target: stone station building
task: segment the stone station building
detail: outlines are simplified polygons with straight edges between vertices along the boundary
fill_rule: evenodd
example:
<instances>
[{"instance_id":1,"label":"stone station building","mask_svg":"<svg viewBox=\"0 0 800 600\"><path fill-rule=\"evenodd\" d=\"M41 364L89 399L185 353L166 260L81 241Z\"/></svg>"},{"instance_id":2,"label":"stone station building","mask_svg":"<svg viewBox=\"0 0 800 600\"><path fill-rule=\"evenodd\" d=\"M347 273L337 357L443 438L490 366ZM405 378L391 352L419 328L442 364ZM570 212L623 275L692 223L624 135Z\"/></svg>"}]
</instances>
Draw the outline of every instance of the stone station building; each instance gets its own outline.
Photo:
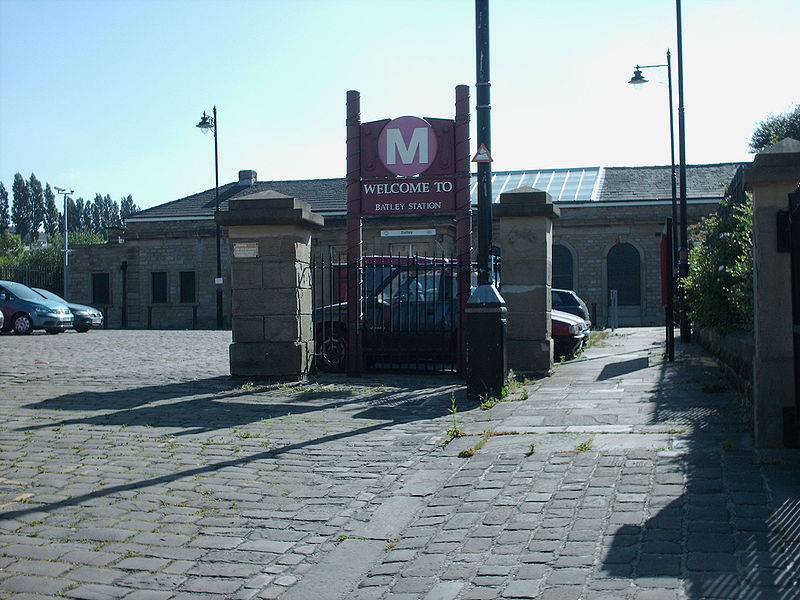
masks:
<instances>
[{"instance_id":1,"label":"stone station building","mask_svg":"<svg viewBox=\"0 0 800 600\"><path fill-rule=\"evenodd\" d=\"M527 186L547 192L561 212L553 227L553 287L575 289L593 310L599 325L607 323L609 290L618 289L620 325L654 325L663 323L660 289L660 244L666 218L672 215L670 166L608 167L494 172L493 189L495 203L501 193ZM128 219L126 229L109 231L108 244L76 246L71 251L69 300L98 306L105 314L107 327L184 329L216 327L216 294L215 195L214 188L148 209ZM229 200L270 190L308 202L313 212L324 217L324 227L314 236L316 250L343 257L346 249L346 205L345 178L278 181L258 181L256 171L241 170L237 181L220 186L220 211L227 211ZM449 255L455 254L455 218L440 215L420 217L363 217L363 255ZM690 224L714 211L740 166L738 162L687 166L687 199ZM230 327L230 259L226 227L221 227L224 325ZM472 177L473 209L476 205L475 181ZM473 230L473 249L478 244Z\"/></svg>"}]
</instances>

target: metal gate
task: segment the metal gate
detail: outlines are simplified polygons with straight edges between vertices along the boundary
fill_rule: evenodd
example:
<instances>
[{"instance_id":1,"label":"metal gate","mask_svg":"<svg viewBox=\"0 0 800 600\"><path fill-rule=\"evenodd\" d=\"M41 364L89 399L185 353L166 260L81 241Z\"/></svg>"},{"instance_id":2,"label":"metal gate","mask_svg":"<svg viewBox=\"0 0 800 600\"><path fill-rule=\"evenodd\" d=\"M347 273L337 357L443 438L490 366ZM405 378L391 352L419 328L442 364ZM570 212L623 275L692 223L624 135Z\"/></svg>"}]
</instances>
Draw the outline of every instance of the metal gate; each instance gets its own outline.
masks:
<instances>
[{"instance_id":1,"label":"metal gate","mask_svg":"<svg viewBox=\"0 0 800 600\"><path fill-rule=\"evenodd\" d=\"M359 299L361 364L365 370L455 372L459 361L459 331L462 320L458 291L459 266L453 257L403 256L373 256L363 256L360 272L362 279L362 295ZM312 266L312 290L314 301L314 341L316 366L321 370L340 372L346 369L348 348L348 272L359 267L348 265L343 256L315 254Z\"/></svg>"},{"instance_id":2,"label":"metal gate","mask_svg":"<svg viewBox=\"0 0 800 600\"><path fill-rule=\"evenodd\" d=\"M792 418L785 419L784 423L791 423L793 427L787 427L786 446L800 447L800 185L796 190L789 194L788 226L791 276L793 348L795 397L795 403Z\"/></svg>"}]
</instances>

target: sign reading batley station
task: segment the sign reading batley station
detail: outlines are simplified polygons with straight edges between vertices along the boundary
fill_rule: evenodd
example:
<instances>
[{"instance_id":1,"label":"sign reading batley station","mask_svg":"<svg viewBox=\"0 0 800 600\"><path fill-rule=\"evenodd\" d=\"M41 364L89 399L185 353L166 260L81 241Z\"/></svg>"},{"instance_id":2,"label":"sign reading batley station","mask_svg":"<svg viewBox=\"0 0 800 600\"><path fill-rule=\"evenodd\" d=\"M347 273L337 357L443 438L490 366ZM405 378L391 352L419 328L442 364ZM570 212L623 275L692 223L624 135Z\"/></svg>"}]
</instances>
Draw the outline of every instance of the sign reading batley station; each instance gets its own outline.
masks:
<instances>
[{"instance_id":1,"label":"sign reading batley station","mask_svg":"<svg viewBox=\"0 0 800 600\"><path fill-rule=\"evenodd\" d=\"M369 215L383 215L430 214L455 211L455 175L454 120L405 116L394 119L369 122L361 124L361 213Z\"/></svg>"}]
</instances>

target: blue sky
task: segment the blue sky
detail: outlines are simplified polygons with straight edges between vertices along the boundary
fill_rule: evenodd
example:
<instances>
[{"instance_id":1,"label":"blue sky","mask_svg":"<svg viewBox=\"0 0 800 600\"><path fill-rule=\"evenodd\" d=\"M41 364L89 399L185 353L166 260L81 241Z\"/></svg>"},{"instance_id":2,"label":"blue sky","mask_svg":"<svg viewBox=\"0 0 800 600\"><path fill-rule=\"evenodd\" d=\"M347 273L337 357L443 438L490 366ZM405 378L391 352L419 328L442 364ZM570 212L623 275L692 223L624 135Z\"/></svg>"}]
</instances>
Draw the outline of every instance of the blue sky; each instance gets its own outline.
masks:
<instances>
[{"instance_id":1,"label":"blue sky","mask_svg":"<svg viewBox=\"0 0 800 600\"><path fill-rule=\"evenodd\" d=\"M407 115L452 118L455 85L470 84L475 99L474 1L463 0L0 0L0 179L10 192L15 172L75 190L75 197L109 193L115 199L131 193L136 203L146 208L214 186L213 139L195 128L203 112L218 106L220 183L235 181L239 169L255 169L260 180L344 176L345 91L360 90L363 121ZM493 169L506 169L667 164L669 160L666 70L645 71L651 82L638 92L627 84L635 64L662 64L669 47L676 65L675 3L670 1L490 0ZM795 0L683 0L683 19L687 162L698 163L751 160L746 146L756 122L800 102L796 60L800 13Z\"/></svg>"}]
</instances>

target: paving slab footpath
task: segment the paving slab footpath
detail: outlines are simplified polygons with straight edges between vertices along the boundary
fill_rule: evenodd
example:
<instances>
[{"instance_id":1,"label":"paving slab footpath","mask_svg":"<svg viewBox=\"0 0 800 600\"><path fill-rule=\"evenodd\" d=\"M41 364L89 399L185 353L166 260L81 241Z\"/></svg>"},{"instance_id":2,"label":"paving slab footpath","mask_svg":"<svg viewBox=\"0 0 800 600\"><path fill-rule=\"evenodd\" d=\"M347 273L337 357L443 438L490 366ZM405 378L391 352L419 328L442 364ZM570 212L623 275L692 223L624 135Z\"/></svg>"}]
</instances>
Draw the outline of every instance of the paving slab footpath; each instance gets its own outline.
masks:
<instances>
[{"instance_id":1,"label":"paving slab footpath","mask_svg":"<svg viewBox=\"0 0 800 600\"><path fill-rule=\"evenodd\" d=\"M559 365L551 378L520 383L507 400L487 409L468 404L461 380L446 376L372 375L359 378L321 376L302 383L278 384L228 378L229 331L93 331L87 334L0 336L0 599L49 598L150 600L279 598L290 600L460 600L492 598L678 600L693 598L800 600L800 451L754 449L744 405L712 360L693 345L679 345L675 364L664 361L663 329L617 329L579 358ZM453 428L466 434L448 441Z\"/></svg>"}]
</instances>

